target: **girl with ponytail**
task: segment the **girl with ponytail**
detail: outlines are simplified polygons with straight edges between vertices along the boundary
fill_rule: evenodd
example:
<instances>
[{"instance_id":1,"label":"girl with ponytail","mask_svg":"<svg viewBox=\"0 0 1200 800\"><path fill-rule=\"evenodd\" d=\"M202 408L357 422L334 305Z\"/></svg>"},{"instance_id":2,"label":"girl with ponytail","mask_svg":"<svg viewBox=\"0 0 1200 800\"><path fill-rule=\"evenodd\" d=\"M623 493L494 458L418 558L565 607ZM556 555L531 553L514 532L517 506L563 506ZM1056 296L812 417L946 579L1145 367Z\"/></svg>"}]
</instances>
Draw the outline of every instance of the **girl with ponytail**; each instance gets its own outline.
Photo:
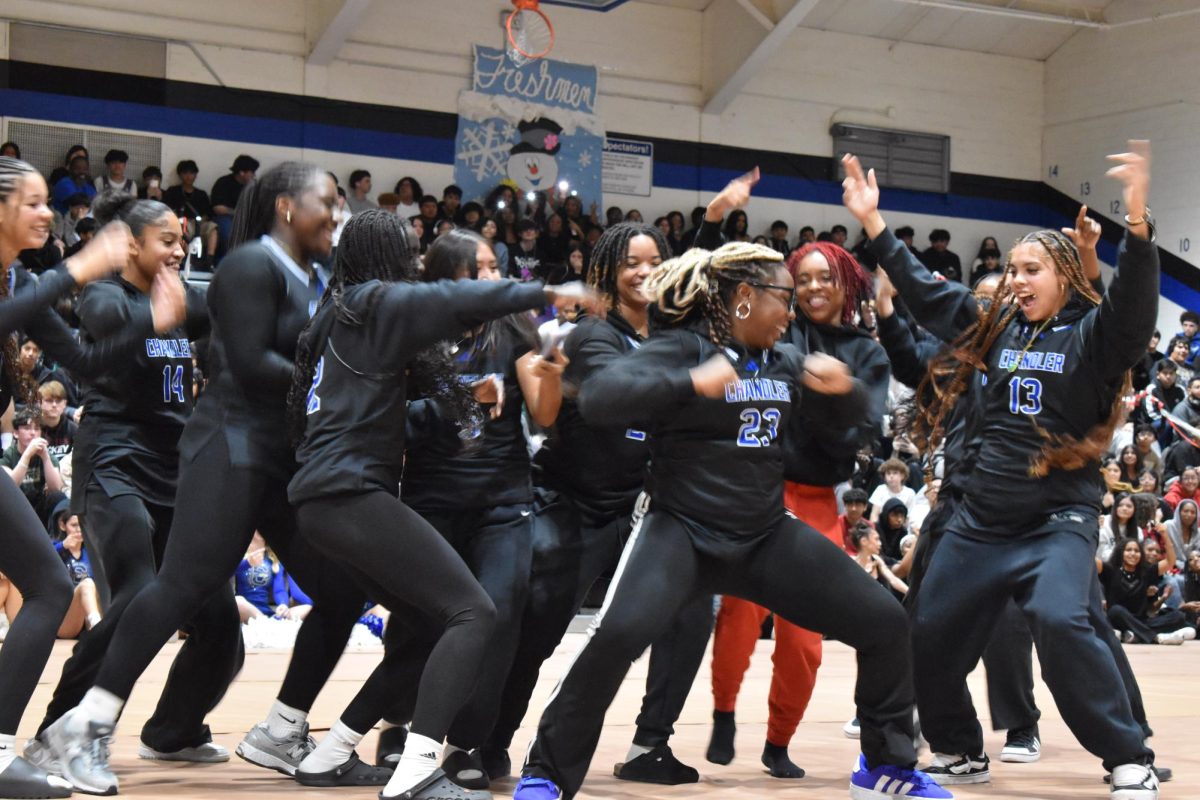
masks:
<instances>
[{"instance_id":1,"label":"girl with ponytail","mask_svg":"<svg viewBox=\"0 0 1200 800\"><path fill-rule=\"evenodd\" d=\"M645 285L661 326L642 347L592 376L581 388L578 409L588 424L645 430L651 457L639 516L590 637L544 711L514 800L576 796L599 738L605 713L633 660L672 623L679 611L698 596L735 595L771 608L791 622L842 640L859 651L858 699L864 752L850 780L864 791L885 783L908 787L907 797L951 797L913 768L911 671L906 615L836 544L783 510L784 458L779 438L800 414L811 425L845 426L863 417L867 395L844 364L822 353L804 354L782 342L795 315L795 285L781 254L765 246L732 242L712 251L695 248L655 270ZM820 580L796 580L800 572Z\"/></svg>"},{"instance_id":2,"label":"girl with ponytail","mask_svg":"<svg viewBox=\"0 0 1200 800\"><path fill-rule=\"evenodd\" d=\"M934 362L919 394L918 436L931 451L939 445L951 410L965 397L964 424L978 436L978 451L963 482L963 499L949 520L913 613L916 687L923 731L935 754L929 772L944 782L981 782L990 779L981 731L965 689L966 674L973 669L1008 598L1014 599L1032 629L1044 676L1069 728L1112 772L1113 796L1151 798L1158 796L1152 754L1131 711L1128 694L1109 690L1121 678L1111 650L1095 635L1088 614L1100 494L1095 471L1121 417L1131 367L1139 360L1155 326L1158 290L1158 260L1146 201L1150 178L1148 143L1131 141L1129 152L1109 157L1116 164L1108 173L1122 184L1128 225L1116 276L1102 299L1087 279L1076 244L1060 231L1036 231L1021 238L1010 251L1005 274L986 308L960 301L959 294L939 286L888 230L878 209L879 193L873 171L865 174L856 157L845 156L844 204L866 229L872 251L918 319L934 320L940 338L957 338L954 347ZM977 381L980 389L963 395Z\"/></svg>"},{"instance_id":3,"label":"girl with ponytail","mask_svg":"<svg viewBox=\"0 0 1200 800\"><path fill-rule=\"evenodd\" d=\"M0 409L15 401L28 404L35 400L34 385L18 368L17 329L34 338L46 352L76 374L95 379L109 367L132 355L144 338L177 325L182 313L182 290L172 293L169 286L157 286L151 306L129 320L121 335L97 345L81 346L51 306L58 298L87 283L104 277L126 261L128 229L120 222L101 231L82 251L36 282L15 262L19 251L44 247L53 221L46 183L31 165L13 158L0 157L0 352L4 366L0 378ZM16 754L15 731L51 650L57 630L74 594L71 583L46 535L45 526L12 480L0 480L0 569L24 595L24 610L13 621L0 656L0 797L68 797L71 787Z\"/></svg>"},{"instance_id":4,"label":"girl with ponytail","mask_svg":"<svg viewBox=\"0 0 1200 800\"><path fill-rule=\"evenodd\" d=\"M322 263L330 251L336 193L332 179L312 164L285 161L245 187L235 213L232 246L208 289L210 382L179 437L180 465L174 515L158 575L139 592L120 619L94 683L80 701L43 732L42 741L65 764L64 773L79 790L101 794L116 792L118 783L101 742L112 735L116 719L135 682L173 632L190 623L203 631L209 655L195 679L205 692L237 673L243 656L238 611L228 579L258 529L315 604L303 623L283 685L267 720L250 731L237 750L245 760L290 774L314 746L307 732L306 713L337 662L362 607L363 596L346 575L307 548L294 546L295 517L285 489L297 466L287 436L286 403L292 380L297 340L329 281ZM168 733L153 720L142 732L142 757L189 761L225 761L228 751L212 743L206 727ZM382 784L387 771L363 767L338 772L343 783ZM161 399L187 393L187 385L174 373L163 378Z\"/></svg>"}]
</instances>

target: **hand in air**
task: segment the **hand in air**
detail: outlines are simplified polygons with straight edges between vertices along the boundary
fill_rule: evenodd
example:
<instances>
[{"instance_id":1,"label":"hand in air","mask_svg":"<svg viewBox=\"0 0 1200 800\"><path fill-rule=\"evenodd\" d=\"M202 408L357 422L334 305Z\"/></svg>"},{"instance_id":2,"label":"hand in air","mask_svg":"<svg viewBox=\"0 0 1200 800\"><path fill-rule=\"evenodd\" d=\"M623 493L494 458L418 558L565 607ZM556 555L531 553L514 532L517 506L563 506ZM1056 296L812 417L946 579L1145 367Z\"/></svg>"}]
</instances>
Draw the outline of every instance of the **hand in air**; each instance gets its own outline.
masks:
<instances>
[{"instance_id":1,"label":"hand in air","mask_svg":"<svg viewBox=\"0 0 1200 800\"><path fill-rule=\"evenodd\" d=\"M1117 164L1108 170L1106 174L1122 183L1124 205L1130 218L1140 219L1145 213L1150 182L1151 158L1150 143L1146 140L1128 140L1129 151L1107 156L1108 160Z\"/></svg>"},{"instance_id":2,"label":"hand in air","mask_svg":"<svg viewBox=\"0 0 1200 800\"><path fill-rule=\"evenodd\" d=\"M718 221L728 213L733 210L744 208L750 200L753 187L760 181L761 173L757 166L748 172L733 179L710 202L707 207L706 218L714 222Z\"/></svg>"},{"instance_id":3,"label":"hand in air","mask_svg":"<svg viewBox=\"0 0 1200 800\"><path fill-rule=\"evenodd\" d=\"M567 310L580 306L590 314L602 318L606 316L608 308L606 300L592 288L579 281L575 281L563 284L546 286L546 292L549 299L556 309Z\"/></svg>"},{"instance_id":4,"label":"hand in air","mask_svg":"<svg viewBox=\"0 0 1200 800\"><path fill-rule=\"evenodd\" d=\"M865 226L867 218L878 211L880 194L874 169L864 172L858 158L850 153L841 158L846 175L843 181L843 204L861 224Z\"/></svg>"},{"instance_id":5,"label":"hand in air","mask_svg":"<svg viewBox=\"0 0 1200 800\"><path fill-rule=\"evenodd\" d=\"M1095 250L1101 235L1101 227L1099 223L1087 216L1088 207L1084 204L1080 209L1073 228L1061 228L1062 232L1070 238L1079 250Z\"/></svg>"}]
</instances>

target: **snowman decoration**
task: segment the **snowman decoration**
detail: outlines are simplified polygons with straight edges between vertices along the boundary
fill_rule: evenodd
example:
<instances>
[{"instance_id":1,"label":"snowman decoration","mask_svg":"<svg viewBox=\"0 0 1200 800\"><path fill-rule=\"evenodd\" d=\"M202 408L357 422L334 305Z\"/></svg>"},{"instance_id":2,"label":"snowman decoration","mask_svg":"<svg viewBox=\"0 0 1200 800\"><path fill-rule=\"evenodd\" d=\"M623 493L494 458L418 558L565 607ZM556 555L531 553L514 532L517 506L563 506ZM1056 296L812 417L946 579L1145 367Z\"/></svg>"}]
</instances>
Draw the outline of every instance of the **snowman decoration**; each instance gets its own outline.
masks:
<instances>
[{"instance_id":1,"label":"snowman decoration","mask_svg":"<svg viewBox=\"0 0 1200 800\"><path fill-rule=\"evenodd\" d=\"M560 136L563 128L547 118L539 118L532 121L523 121L517 126L522 139L511 150L507 165L507 177L518 185L523 193L552 191L558 179L558 167L555 156L561 148Z\"/></svg>"}]
</instances>

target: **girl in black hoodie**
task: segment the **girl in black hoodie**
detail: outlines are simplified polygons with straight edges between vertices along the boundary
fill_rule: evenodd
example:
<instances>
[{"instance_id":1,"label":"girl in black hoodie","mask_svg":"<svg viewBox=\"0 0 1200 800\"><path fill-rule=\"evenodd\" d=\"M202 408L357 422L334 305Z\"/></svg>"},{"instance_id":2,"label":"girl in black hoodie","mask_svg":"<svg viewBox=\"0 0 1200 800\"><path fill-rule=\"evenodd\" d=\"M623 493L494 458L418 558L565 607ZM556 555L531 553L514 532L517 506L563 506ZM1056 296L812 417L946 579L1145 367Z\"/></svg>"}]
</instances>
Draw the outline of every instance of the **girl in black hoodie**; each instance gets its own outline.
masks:
<instances>
[{"instance_id":1,"label":"girl in black hoodie","mask_svg":"<svg viewBox=\"0 0 1200 800\"><path fill-rule=\"evenodd\" d=\"M1158 265L1145 205L1150 173L1148 148L1135 142L1109 173L1123 182L1128 228L1117 275L1103 300L1089 284L1072 241L1055 230L1029 233L1011 251L1008 271L990 307L961 322L959 346L931 370L932 380L947 379L924 401L922 421L931 449L941 440L943 420L979 371L986 382L966 412L968 426L979 426L979 455L964 488L964 495L926 577L914 620L915 670L923 730L935 754L930 773L945 783L977 783L990 779L979 725L965 689L965 677L980 657L1007 598L1012 597L1026 616L1037 643L1044 676L1067 723L1085 747L1102 758L1112 773L1113 796L1129 800L1152 800L1158 796L1152 756L1131 713L1128 695L1110 691L1120 677L1111 652L1095 637L1087 617L1100 496L1094 473L1120 416L1130 367L1137 361L1153 329L1157 307ZM878 210L879 188L853 156L846 156L844 202L872 237L871 249L904 297L924 298L911 276L922 271L905 247L890 234ZM963 306L947 307L947 320Z\"/></svg>"}]
</instances>

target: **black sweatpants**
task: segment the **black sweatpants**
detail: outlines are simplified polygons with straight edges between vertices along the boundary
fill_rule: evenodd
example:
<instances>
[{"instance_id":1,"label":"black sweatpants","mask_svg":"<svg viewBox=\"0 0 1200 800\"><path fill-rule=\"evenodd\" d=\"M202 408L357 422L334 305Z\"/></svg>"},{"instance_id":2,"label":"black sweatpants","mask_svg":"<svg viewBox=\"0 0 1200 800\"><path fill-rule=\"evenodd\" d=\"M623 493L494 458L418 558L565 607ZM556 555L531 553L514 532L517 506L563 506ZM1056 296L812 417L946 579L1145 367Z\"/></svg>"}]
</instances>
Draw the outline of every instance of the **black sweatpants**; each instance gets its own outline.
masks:
<instances>
[{"instance_id":1,"label":"black sweatpants","mask_svg":"<svg viewBox=\"0 0 1200 800\"><path fill-rule=\"evenodd\" d=\"M448 730L448 743L467 750L483 745L496 722L500 701L517 646L528 589L532 556L533 516L530 504L520 503L487 508L469 507L456 511L414 508L446 541L462 559L492 602L495 609L495 624L485 649L478 680L473 691ZM385 652L399 660L398 672L409 679L400 685L402 700L385 715L391 722L409 719L417 703L415 675L421 675L444 630L440 622L409 618L389 625L384 636Z\"/></svg>"},{"instance_id":2,"label":"black sweatpants","mask_svg":"<svg viewBox=\"0 0 1200 800\"><path fill-rule=\"evenodd\" d=\"M73 585L47 534L46 529L21 491L7 475L0 474L0 570L22 594L24 602L21 612L12 620L3 646L0 650L0 734L14 735L51 652L58 629L72 601Z\"/></svg>"},{"instance_id":3,"label":"black sweatpants","mask_svg":"<svg viewBox=\"0 0 1200 800\"><path fill-rule=\"evenodd\" d=\"M137 595L122 614L95 684L121 698L128 698L135 683L172 633L199 613L211 622L212 629L231 651L240 643L240 623L230 579L256 529L262 534L299 585L314 599L314 607L301 626L279 699L291 707L308 710L339 659L365 601L362 594L342 571L295 537L295 513L288 502L285 482L254 468L232 467L224 436L216 435L190 459L182 459L174 518L158 576Z\"/></svg>"},{"instance_id":4,"label":"black sweatpants","mask_svg":"<svg viewBox=\"0 0 1200 800\"><path fill-rule=\"evenodd\" d=\"M591 625L588 639L545 709L524 772L554 781L569 799L579 791L600 736L604 717L632 662L671 624L680 610L699 595L730 594L764 606L797 625L835 637L858 650L858 678L855 691L863 752L872 767L887 763L910 768L917 758L913 748L912 677L907 618L901 606L838 547L805 524L789 516L762 540L719 558L696 549L683 523L669 512L651 510L634 530L602 609Z\"/></svg>"},{"instance_id":5,"label":"black sweatpants","mask_svg":"<svg viewBox=\"0 0 1200 800\"><path fill-rule=\"evenodd\" d=\"M1016 730L1032 727L1040 720L1040 712L1034 699L1032 658L1033 638L1020 608L1010 599L1005 605L997 620L982 657L986 669L988 702L993 730Z\"/></svg>"},{"instance_id":6,"label":"black sweatpants","mask_svg":"<svg viewBox=\"0 0 1200 800\"><path fill-rule=\"evenodd\" d=\"M1098 637L1088 613L1095 579L1094 546L1084 537L1065 531L1001 542L980 542L950 531L945 534L923 582L913 625L913 648L918 704L923 732L934 752L979 754L983 748L982 731L966 685L966 677L979 660L1008 598L1013 599L1026 618L1037 647L1043 676L1066 723L1083 746L1103 760L1105 768L1152 759L1154 754L1144 745L1142 729L1134 719L1112 651Z\"/></svg>"},{"instance_id":7,"label":"black sweatpants","mask_svg":"<svg viewBox=\"0 0 1200 800\"><path fill-rule=\"evenodd\" d=\"M147 503L135 494L111 497L92 479L86 488L83 511L85 537L97 583L106 586L110 600L102 623L81 636L64 668L38 733L78 704L95 679L121 618L138 592L152 582L162 559L174 508ZM240 635L233 642L224 621L199 613L183 627L189 636L177 655L155 712L142 728L141 741L156 750L169 752L202 744L211 738L203 717L218 703L241 668L245 657Z\"/></svg>"},{"instance_id":8,"label":"black sweatpants","mask_svg":"<svg viewBox=\"0 0 1200 800\"><path fill-rule=\"evenodd\" d=\"M478 680L495 622L495 607L460 556L437 530L397 498L379 490L360 494L342 494L303 502L297 511L302 537L328 558L342 565L366 594L392 611L392 620L419 617L433 620L443 631L428 656L421 673L411 728L414 732L441 742ZM364 734L380 720L385 710L393 707L412 679L403 649L390 648L340 718L353 730Z\"/></svg>"},{"instance_id":9,"label":"black sweatpants","mask_svg":"<svg viewBox=\"0 0 1200 800\"><path fill-rule=\"evenodd\" d=\"M600 524L589 524L572 501L564 495L552 493L535 504L532 570L516 653L501 698L497 722L487 743L494 748L507 750L526 713L544 661L552 655L581 607L594 581L615 569L633 524L629 515ZM646 692L633 741L651 748L668 742L703 659L713 624L713 598L699 595L652 645Z\"/></svg>"}]
</instances>

